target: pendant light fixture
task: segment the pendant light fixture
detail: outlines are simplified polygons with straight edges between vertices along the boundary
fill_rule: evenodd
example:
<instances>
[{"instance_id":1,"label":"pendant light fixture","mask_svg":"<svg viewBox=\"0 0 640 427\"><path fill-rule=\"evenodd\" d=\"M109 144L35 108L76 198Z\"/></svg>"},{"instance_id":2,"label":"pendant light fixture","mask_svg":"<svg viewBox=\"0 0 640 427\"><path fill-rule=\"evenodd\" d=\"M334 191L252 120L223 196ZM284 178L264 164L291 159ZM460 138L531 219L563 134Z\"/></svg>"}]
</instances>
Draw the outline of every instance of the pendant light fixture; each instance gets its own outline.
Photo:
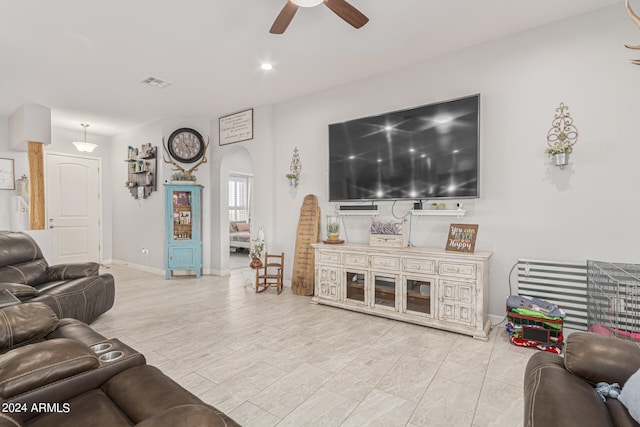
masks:
<instances>
[{"instance_id":1,"label":"pendant light fixture","mask_svg":"<svg viewBox=\"0 0 640 427\"><path fill-rule=\"evenodd\" d=\"M87 142L86 133L86 128L90 126L87 124L79 124L84 128L83 132L84 136L84 140L82 141L76 141L72 142L75 146L78 151L83 152L89 153L93 151L97 146L97 144Z\"/></svg>"}]
</instances>

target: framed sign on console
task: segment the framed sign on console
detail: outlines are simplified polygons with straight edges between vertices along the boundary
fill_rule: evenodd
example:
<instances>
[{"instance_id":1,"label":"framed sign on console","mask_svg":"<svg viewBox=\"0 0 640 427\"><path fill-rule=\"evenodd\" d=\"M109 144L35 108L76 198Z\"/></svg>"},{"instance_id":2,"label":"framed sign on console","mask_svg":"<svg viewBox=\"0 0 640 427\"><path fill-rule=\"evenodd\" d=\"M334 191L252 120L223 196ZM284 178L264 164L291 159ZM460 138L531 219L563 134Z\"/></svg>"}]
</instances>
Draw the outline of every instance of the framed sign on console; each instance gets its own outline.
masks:
<instances>
[{"instance_id":1,"label":"framed sign on console","mask_svg":"<svg viewBox=\"0 0 640 427\"><path fill-rule=\"evenodd\" d=\"M253 109L249 109L244 111L239 112L225 116L219 118L219 144L220 146L232 143L253 139Z\"/></svg>"},{"instance_id":2,"label":"framed sign on console","mask_svg":"<svg viewBox=\"0 0 640 427\"><path fill-rule=\"evenodd\" d=\"M446 245L446 250L449 251L463 252L474 253L475 245L478 229L478 224L451 224L450 227Z\"/></svg>"}]
</instances>

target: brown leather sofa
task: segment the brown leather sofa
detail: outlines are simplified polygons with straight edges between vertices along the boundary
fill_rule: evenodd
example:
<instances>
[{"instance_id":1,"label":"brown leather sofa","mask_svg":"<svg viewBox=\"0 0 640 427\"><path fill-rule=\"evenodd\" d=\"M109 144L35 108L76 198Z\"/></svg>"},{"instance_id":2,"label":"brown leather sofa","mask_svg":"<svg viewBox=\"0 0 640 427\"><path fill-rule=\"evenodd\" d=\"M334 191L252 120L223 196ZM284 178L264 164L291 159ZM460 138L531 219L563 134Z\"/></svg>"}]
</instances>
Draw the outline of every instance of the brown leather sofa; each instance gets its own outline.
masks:
<instances>
[{"instance_id":1,"label":"brown leather sofa","mask_svg":"<svg viewBox=\"0 0 640 427\"><path fill-rule=\"evenodd\" d=\"M22 301L42 302L48 305L59 318L74 318L89 324L113 306L115 295L114 277L110 274L99 274L99 263L62 264L49 266L36 242L27 234L19 232L0 233L0 289L6 289Z\"/></svg>"},{"instance_id":2,"label":"brown leather sofa","mask_svg":"<svg viewBox=\"0 0 640 427\"><path fill-rule=\"evenodd\" d=\"M558 355L542 352L534 354L527 364L524 381L524 423L525 427L544 426L619 427L638 427L623 404L614 398L607 398L606 403L596 394L595 385L603 381L609 384L617 383L624 389L624 385L628 378L640 368L640 348L636 343L592 333L577 332L569 335L566 340L564 358Z\"/></svg>"},{"instance_id":3,"label":"brown leather sofa","mask_svg":"<svg viewBox=\"0 0 640 427\"><path fill-rule=\"evenodd\" d=\"M232 419L190 393L154 367L147 365L143 355L116 339L107 339L76 319L58 319L49 307L41 303L25 303L0 309L0 351L4 352L0 357L0 427L11 426L91 426L102 427L137 426L144 427L239 426Z\"/></svg>"}]
</instances>

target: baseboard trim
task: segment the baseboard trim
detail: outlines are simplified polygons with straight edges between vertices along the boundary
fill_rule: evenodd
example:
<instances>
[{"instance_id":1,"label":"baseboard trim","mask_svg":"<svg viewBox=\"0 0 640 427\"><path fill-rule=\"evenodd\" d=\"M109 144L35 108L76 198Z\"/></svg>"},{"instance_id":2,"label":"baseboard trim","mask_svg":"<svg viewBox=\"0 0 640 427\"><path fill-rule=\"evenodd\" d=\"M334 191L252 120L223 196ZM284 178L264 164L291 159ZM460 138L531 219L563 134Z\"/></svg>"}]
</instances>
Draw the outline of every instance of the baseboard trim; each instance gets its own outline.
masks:
<instances>
[{"instance_id":1,"label":"baseboard trim","mask_svg":"<svg viewBox=\"0 0 640 427\"><path fill-rule=\"evenodd\" d=\"M490 322L491 320L492 327L498 325L498 324L502 324L504 327L504 323L506 314L502 316L494 315L490 314L488 315Z\"/></svg>"},{"instance_id":2,"label":"baseboard trim","mask_svg":"<svg viewBox=\"0 0 640 427\"><path fill-rule=\"evenodd\" d=\"M111 263L115 265L132 268L151 273L164 276L165 272L164 270L155 268L148 266L132 263L125 261L121 260L113 259Z\"/></svg>"},{"instance_id":3,"label":"baseboard trim","mask_svg":"<svg viewBox=\"0 0 640 427\"><path fill-rule=\"evenodd\" d=\"M223 277L228 276L230 276L231 272L232 271L228 269L220 270L214 269L210 269L203 272L203 274L219 276Z\"/></svg>"}]
</instances>

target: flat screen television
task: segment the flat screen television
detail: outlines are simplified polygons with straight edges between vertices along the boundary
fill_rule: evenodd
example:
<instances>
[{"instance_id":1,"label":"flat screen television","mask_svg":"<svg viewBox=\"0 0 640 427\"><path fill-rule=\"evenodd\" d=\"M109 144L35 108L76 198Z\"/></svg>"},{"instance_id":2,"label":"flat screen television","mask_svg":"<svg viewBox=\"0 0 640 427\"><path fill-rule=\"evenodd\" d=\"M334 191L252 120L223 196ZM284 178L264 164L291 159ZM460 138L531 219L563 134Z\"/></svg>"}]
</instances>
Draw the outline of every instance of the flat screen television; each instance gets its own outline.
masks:
<instances>
[{"instance_id":1,"label":"flat screen television","mask_svg":"<svg viewBox=\"0 0 640 427\"><path fill-rule=\"evenodd\" d=\"M404 199L423 200L479 197L479 108L480 94L467 97L348 121L329 125L329 201L399 200Z\"/></svg>"}]
</instances>

